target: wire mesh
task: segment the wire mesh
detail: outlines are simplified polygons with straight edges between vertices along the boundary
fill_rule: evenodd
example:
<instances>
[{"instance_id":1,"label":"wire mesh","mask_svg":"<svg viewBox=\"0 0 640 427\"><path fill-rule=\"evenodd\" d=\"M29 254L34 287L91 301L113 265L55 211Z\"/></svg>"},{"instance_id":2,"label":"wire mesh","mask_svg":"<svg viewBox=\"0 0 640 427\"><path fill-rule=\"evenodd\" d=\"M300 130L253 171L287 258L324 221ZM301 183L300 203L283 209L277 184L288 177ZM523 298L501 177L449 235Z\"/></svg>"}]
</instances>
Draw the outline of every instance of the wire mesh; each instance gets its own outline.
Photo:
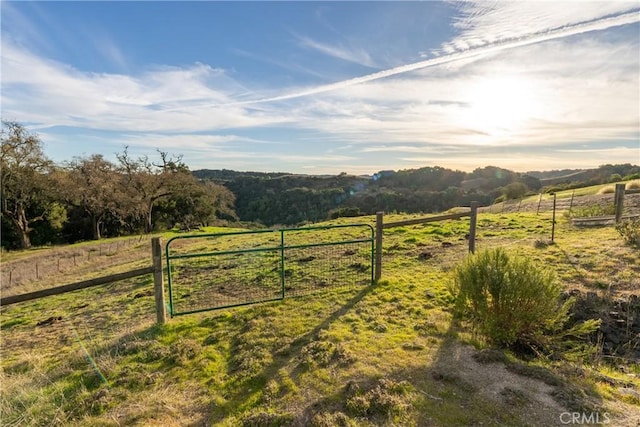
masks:
<instances>
[{"instance_id":1,"label":"wire mesh","mask_svg":"<svg viewBox=\"0 0 640 427\"><path fill-rule=\"evenodd\" d=\"M171 262L171 275L172 279L171 296L172 313L177 314L245 304L281 298L282 290L280 275L280 249L277 250L264 250L257 252L245 252L206 256L197 258L180 258Z\"/></svg>"},{"instance_id":2,"label":"wire mesh","mask_svg":"<svg viewBox=\"0 0 640 427\"><path fill-rule=\"evenodd\" d=\"M339 243L323 246L292 248L285 249L285 295L294 297L312 294L325 289L344 289L371 284L371 242L357 242L355 243Z\"/></svg>"},{"instance_id":3,"label":"wire mesh","mask_svg":"<svg viewBox=\"0 0 640 427\"><path fill-rule=\"evenodd\" d=\"M355 225L347 227L343 226L235 233L195 236L184 236L170 240L167 244L167 264L168 268L170 309L172 316L279 299L289 296L294 297L308 295L323 290L367 285L371 283L372 277L373 234L370 225Z\"/></svg>"}]
</instances>

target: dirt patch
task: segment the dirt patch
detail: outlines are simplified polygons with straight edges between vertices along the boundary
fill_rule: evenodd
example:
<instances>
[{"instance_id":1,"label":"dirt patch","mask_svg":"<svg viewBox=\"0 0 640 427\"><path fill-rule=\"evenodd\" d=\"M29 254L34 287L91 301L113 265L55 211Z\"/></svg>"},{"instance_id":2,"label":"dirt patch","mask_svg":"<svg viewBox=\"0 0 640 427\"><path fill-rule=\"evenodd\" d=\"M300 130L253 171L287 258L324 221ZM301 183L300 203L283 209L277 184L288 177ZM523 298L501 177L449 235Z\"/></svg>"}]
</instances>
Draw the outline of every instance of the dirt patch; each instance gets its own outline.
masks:
<instances>
[{"instance_id":1,"label":"dirt patch","mask_svg":"<svg viewBox=\"0 0 640 427\"><path fill-rule=\"evenodd\" d=\"M460 344L451 344L447 350L448 357L438 362L434 369L434 379L441 377L445 380L454 381L458 384L469 384L468 392L507 406L517 405L522 408L526 418L523 417L523 423L532 425L549 426L562 425L559 418L562 413L571 411L557 402L553 395L556 388L538 379L524 377L508 370L499 358L488 359L480 358L484 362L480 362L473 356L478 353L473 347Z\"/></svg>"},{"instance_id":2,"label":"dirt patch","mask_svg":"<svg viewBox=\"0 0 640 427\"><path fill-rule=\"evenodd\" d=\"M562 426L575 413L587 417L598 417L609 420L610 425L636 427L640 424L640 408L618 401L605 401L599 397L586 394L553 372L545 368L508 360L504 353L498 350L477 350L470 346L459 343L452 343L446 349L446 355L434 366L432 376L435 380L454 383L471 395L494 401L506 407L516 407L520 409L521 420L524 425L541 426ZM625 383L622 385L637 393L631 385Z\"/></svg>"}]
</instances>

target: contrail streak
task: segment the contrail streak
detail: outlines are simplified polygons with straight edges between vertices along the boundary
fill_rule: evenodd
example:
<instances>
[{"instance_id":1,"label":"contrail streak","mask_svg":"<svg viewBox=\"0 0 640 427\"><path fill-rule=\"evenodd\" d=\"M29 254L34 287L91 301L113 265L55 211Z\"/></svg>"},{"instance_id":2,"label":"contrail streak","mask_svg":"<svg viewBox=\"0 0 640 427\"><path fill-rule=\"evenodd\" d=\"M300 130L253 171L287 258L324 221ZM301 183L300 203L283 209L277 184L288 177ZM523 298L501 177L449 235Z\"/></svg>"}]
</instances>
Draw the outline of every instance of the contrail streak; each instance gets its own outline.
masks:
<instances>
[{"instance_id":1,"label":"contrail streak","mask_svg":"<svg viewBox=\"0 0 640 427\"><path fill-rule=\"evenodd\" d=\"M220 104L208 104L197 106L181 107L162 111L172 111L190 108L237 106L274 102L304 97L328 92L401 74L457 61L467 59L516 48L593 31L597 31L640 22L640 9L616 16L603 18L549 30L545 32L528 35L515 40L500 41L493 44L467 50L440 57L404 65L347 80L282 95L251 100Z\"/></svg>"}]
</instances>

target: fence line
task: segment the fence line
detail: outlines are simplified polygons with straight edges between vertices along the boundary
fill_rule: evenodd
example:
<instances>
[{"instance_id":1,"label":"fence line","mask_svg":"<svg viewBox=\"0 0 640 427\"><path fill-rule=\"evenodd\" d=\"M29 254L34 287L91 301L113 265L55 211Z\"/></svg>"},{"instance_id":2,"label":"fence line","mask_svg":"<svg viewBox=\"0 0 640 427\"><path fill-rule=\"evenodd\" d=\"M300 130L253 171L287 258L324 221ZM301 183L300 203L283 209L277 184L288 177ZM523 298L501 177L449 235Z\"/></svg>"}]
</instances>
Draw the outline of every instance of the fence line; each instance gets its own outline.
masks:
<instances>
[{"instance_id":1,"label":"fence line","mask_svg":"<svg viewBox=\"0 0 640 427\"><path fill-rule=\"evenodd\" d=\"M534 196L527 196L517 199L512 199L494 203L488 206L481 208L481 212L496 213L513 212L534 211L539 214L543 211L553 210L553 195L558 193L539 193ZM597 194L593 194L581 195L577 194L575 189L568 193L563 190L564 194L557 196L557 210L568 210L570 214L579 206L585 206L584 203L580 204L581 200L585 199L592 200L591 198L595 197L601 200L609 201L613 205L617 205L616 200L616 192ZM633 195L640 194L640 189L625 189L624 195ZM623 206L624 212L628 210L627 206Z\"/></svg>"},{"instance_id":2,"label":"fence line","mask_svg":"<svg viewBox=\"0 0 640 427\"><path fill-rule=\"evenodd\" d=\"M44 297L102 285L126 279L153 273L154 279L157 319L158 323L166 323L166 306L164 300L164 289L162 267L162 252L158 236L151 239L152 245L152 265L134 270L73 283L56 287L23 294L0 298L0 307ZM374 273L374 280L380 280L382 269L382 256L383 230L389 228L408 225L423 224L433 222L470 217L469 246L469 252L473 253L475 249L476 230L478 206L477 202L472 202L469 211L460 213L433 216L388 223L384 224L384 213L379 211L376 215ZM640 189L625 189L617 184L614 199L616 207L615 219L625 218L630 215L623 215L624 201L624 194L640 194ZM90 260L91 252L99 252L99 256L102 256L104 247L112 248L113 243L100 245L96 248L81 252L80 255L87 252L87 260ZM125 245L132 245L140 242L142 238L134 238L114 243L117 249L121 243ZM555 231L555 209L556 195L552 194L553 204L552 234L551 241L553 242ZM32 263L36 272L36 278L41 274L47 274L40 263ZM13 268L2 272L4 277L6 272L11 285ZM60 271L60 260L65 257L58 256L54 263ZM67 254L66 258L73 258L75 266L77 253ZM29 259L15 262L11 264L27 264ZM540 194L537 211L538 212L544 195ZM521 199L518 203L518 212L522 203ZM569 206L573 205L573 195Z\"/></svg>"},{"instance_id":3,"label":"fence line","mask_svg":"<svg viewBox=\"0 0 640 427\"><path fill-rule=\"evenodd\" d=\"M153 267L145 267L136 270L95 278L69 284L22 294L5 297L0 298L0 306L4 306L36 299L48 296L58 295L73 291L106 284L114 282L153 273L154 271Z\"/></svg>"},{"instance_id":4,"label":"fence line","mask_svg":"<svg viewBox=\"0 0 640 427\"><path fill-rule=\"evenodd\" d=\"M68 272L101 258L115 256L123 247L128 250L141 242L142 238L135 237L129 239L106 243L101 243L83 248L59 249L51 252L35 262L29 257L6 262L2 264L1 281L4 289L43 279L53 274Z\"/></svg>"},{"instance_id":5,"label":"fence line","mask_svg":"<svg viewBox=\"0 0 640 427\"><path fill-rule=\"evenodd\" d=\"M91 279L23 294L16 295L0 298L0 306L4 306L37 299L49 296L58 295L69 292L112 283L118 281L128 279L153 273L154 277L154 284L156 299L156 305L157 319L158 323L166 323L166 314L164 302L164 290L162 276L162 261L160 241L158 237L151 238L152 252L152 265L150 266L129 271Z\"/></svg>"},{"instance_id":6,"label":"fence line","mask_svg":"<svg viewBox=\"0 0 640 427\"><path fill-rule=\"evenodd\" d=\"M440 221L453 219L457 219L471 215L471 211L467 212L454 214L441 215L439 216L413 219L383 224L381 228L389 228L408 225L421 224Z\"/></svg>"}]
</instances>

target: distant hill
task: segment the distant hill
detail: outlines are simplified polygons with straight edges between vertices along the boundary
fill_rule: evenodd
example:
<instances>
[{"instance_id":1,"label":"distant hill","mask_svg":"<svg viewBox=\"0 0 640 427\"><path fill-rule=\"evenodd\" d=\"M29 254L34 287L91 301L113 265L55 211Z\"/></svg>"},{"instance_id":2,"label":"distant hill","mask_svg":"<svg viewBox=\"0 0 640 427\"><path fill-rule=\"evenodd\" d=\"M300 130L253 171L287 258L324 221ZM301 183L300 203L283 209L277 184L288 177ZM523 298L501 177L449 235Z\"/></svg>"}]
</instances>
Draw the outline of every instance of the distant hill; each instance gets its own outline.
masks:
<instances>
[{"instance_id":1,"label":"distant hill","mask_svg":"<svg viewBox=\"0 0 640 427\"><path fill-rule=\"evenodd\" d=\"M541 171L528 171L527 174L535 177L541 180L552 179L558 178L566 176L571 176L572 174L581 173L587 170L585 169L561 169L563 170Z\"/></svg>"},{"instance_id":2,"label":"distant hill","mask_svg":"<svg viewBox=\"0 0 640 427\"><path fill-rule=\"evenodd\" d=\"M199 179L204 179L221 183L231 181L239 178L248 177L274 178L278 177L291 175L290 173L278 172L271 172L267 173L261 172L242 172L225 169L218 170L206 169L200 169L192 172L195 177Z\"/></svg>"},{"instance_id":3,"label":"distant hill","mask_svg":"<svg viewBox=\"0 0 640 427\"><path fill-rule=\"evenodd\" d=\"M582 182L587 181L592 178L592 174L590 170L579 170L566 174L558 176L545 178L540 178L540 182L544 185L554 185L560 183Z\"/></svg>"},{"instance_id":4,"label":"distant hill","mask_svg":"<svg viewBox=\"0 0 640 427\"><path fill-rule=\"evenodd\" d=\"M541 172L537 171L527 172L527 174L538 178L544 186L555 186L563 184L565 188L576 188L616 181L623 179L629 179L638 178L636 175L640 174L640 166L629 164L622 164L614 165L609 164L591 169L567 169Z\"/></svg>"},{"instance_id":5,"label":"distant hill","mask_svg":"<svg viewBox=\"0 0 640 427\"><path fill-rule=\"evenodd\" d=\"M478 201L482 206L492 203L498 198L518 198L528 194L553 189L574 188L608 182L611 178L629 176L640 171L640 166L628 165L604 165L597 169L579 170L568 169L553 171L520 173L492 166L477 169L471 172L466 172L439 167L428 167L395 171L386 169L370 176L359 176L342 173L338 175L309 175L278 172L242 172L230 170L211 170L207 169L192 171L197 178L226 186L236 195L235 210L241 220L261 223L268 226L279 224L288 225L321 221L331 217L371 214L379 211L392 212L440 212L456 206L468 206L471 201Z\"/></svg>"}]
</instances>

